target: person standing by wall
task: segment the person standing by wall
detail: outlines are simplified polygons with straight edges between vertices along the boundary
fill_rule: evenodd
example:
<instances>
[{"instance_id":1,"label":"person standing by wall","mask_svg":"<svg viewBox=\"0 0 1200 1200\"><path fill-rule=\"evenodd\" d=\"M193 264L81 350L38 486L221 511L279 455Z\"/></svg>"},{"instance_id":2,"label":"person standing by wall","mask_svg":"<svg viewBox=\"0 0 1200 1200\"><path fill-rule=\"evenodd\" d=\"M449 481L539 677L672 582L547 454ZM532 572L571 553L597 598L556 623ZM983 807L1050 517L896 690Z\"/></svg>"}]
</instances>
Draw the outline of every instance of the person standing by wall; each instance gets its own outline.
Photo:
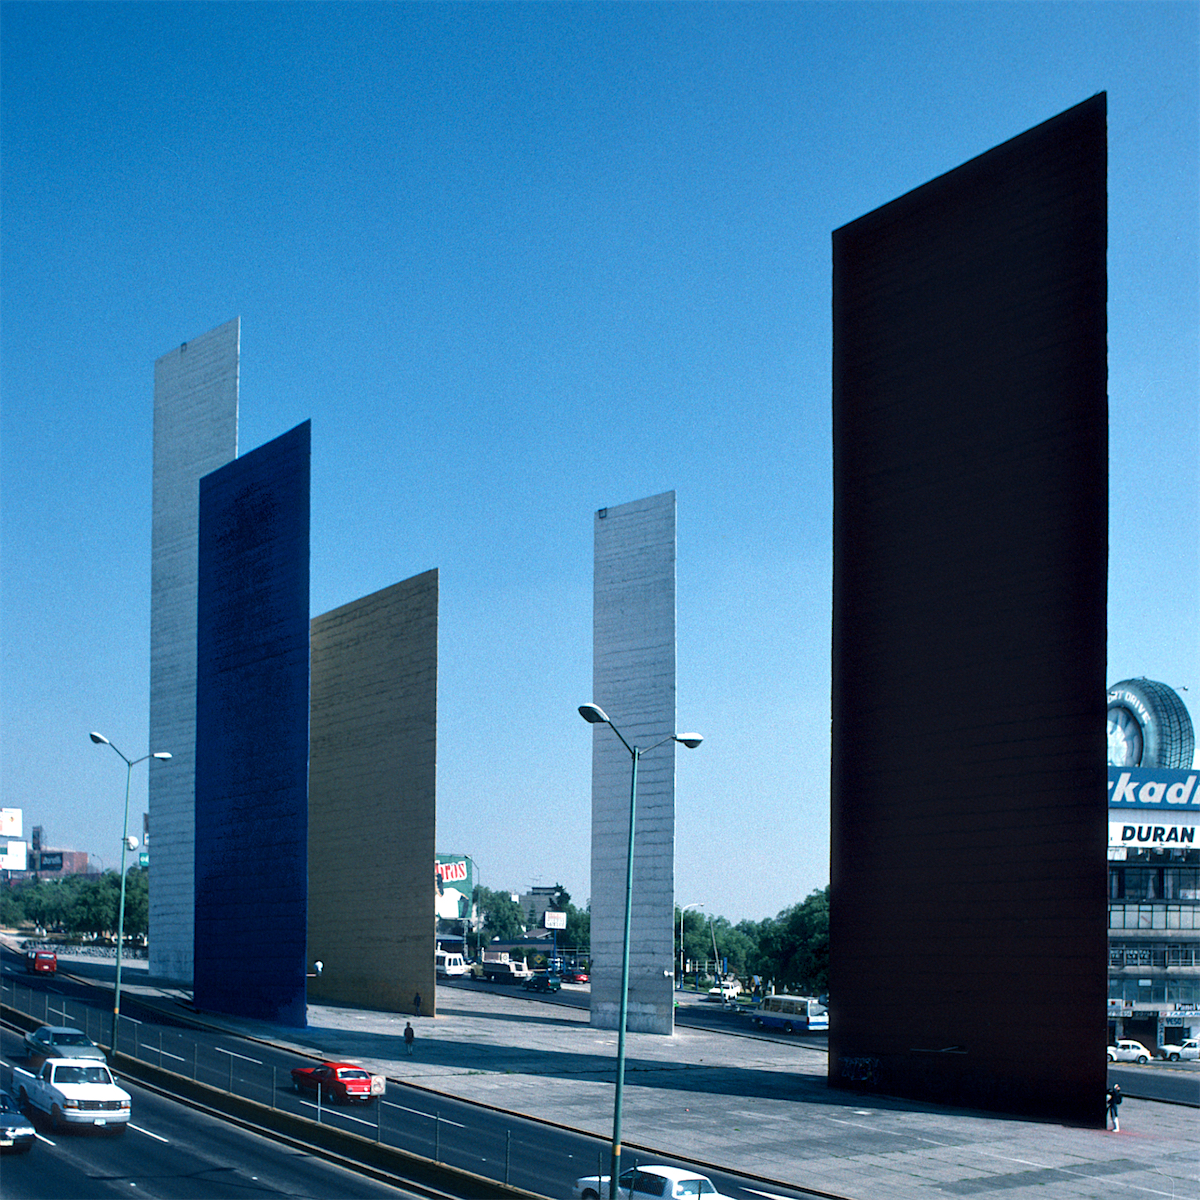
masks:
<instances>
[{"instance_id":1,"label":"person standing by wall","mask_svg":"<svg viewBox=\"0 0 1200 1200\"><path fill-rule=\"evenodd\" d=\"M1108 1090L1106 1097L1107 1113L1112 1123L1113 1132L1119 1132L1119 1107L1123 1099L1119 1083L1114 1083Z\"/></svg>"}]
</instances>

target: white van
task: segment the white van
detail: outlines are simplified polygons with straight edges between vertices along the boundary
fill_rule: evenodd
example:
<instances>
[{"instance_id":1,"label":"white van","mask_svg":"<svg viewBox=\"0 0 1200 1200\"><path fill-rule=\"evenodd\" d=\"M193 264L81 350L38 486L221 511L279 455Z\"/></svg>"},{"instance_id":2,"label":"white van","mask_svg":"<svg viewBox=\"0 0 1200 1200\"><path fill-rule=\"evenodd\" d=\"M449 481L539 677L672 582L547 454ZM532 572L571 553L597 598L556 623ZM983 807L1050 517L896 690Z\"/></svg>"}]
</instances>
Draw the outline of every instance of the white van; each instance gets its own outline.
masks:
<instances>
[{"instance_id":1,"label":"white van","mask_svg":"<svg viewBox=\"0 0 1200 1200\"><path fill-rule=\"evenodd\" d=\"M468 972L468 967L462 955L455 952L437 951L435 955L435 973L437 977L444 978L465 976Z\"/></svg>"}]
</instances>

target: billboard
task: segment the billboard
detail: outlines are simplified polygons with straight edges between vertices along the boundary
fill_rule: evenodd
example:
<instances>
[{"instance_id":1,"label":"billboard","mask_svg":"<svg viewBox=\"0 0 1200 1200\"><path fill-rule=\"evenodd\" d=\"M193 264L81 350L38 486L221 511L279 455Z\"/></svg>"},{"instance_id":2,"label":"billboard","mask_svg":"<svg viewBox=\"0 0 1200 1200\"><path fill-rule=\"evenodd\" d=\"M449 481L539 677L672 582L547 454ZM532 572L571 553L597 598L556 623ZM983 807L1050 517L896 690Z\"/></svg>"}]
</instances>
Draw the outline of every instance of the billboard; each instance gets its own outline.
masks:
<instances>
[{"instance_id":1,"label":"billboard","mask_svg":"<svg viewBox=\"0 0 1200 1200\"><path fill-rule=\"evenodd\" d=\"M23 841L9 841L0 851L0 869L14 871L25 871L27 867L27 855L28 845Z\"/></svg>"},{"instance_id":2,"label":"billboard","mask_svg":"<svg viewBox=\"0 0 1200 1200\"><path fill-rule=\"evenodd\" d=\"M0 808L0 836L5 837L18 838L22 837L23 810L18 808Z\"/></svg>"},{"instance_id":3,"label":"billboard","mask_svg":"<svg viewBox=\"0 0 1200 1200\"><path fill-rule=\"evenodd\" d=\"M1200 771L1136 769L1110 766L1108 770L1108 818L1110 857L1115 849L1181 849L1200 847L1197 835L1200 825Z\"/></svg>"},{"instance_id":4,"label":"billboard","mask_svg":"<svg viewBox=\"0 0 1200 1200\"><path fill-rule=\"evenodd\" d=\"M440 855L435 855L435 908L438 919L463 920L470 917L473 888L471 859L462 855Z\"/></svg>"}]
</instances>

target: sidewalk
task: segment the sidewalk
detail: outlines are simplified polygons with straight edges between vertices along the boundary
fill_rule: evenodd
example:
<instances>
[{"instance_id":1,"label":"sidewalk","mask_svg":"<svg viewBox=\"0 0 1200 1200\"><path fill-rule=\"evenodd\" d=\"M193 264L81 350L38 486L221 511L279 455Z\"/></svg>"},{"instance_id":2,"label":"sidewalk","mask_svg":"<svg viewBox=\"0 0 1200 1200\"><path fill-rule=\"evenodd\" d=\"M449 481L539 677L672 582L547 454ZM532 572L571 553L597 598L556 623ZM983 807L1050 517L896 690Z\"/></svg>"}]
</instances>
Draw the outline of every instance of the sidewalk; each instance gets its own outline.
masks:
<instances>
[{"instance_id":1,"label":"sidewalk","mask_svg":"<svg viewBox=\"0 0 1200 1200\"><path fill-rule=\"evenodd\" d=\"M673 1037L628 1033L622 1129L625 1154L668 1153L858 1200L925 1200L938 1195L1023 1200L1200 1200L1200 1115L1195 1108L1127 1099L1121 1109L1121 1134L856 1095L827 1088L825 1052L765 1038L679 1028ZM304 1031L225 1017L205 1017L213 1024L309 1054L353 1061L395 1079L611 1138L617 1033L590 1027L587 1009L454 983L439 987L437 1019L310 1004ZM122 988L146 996L178 997L179 988L150 979L145 963L123 963ZM61 960L64 971L111 979L112 962ZM410 1018L418 1034L413 1057L406 1056L402 1030Z\"/></svg>"}]
</instances>

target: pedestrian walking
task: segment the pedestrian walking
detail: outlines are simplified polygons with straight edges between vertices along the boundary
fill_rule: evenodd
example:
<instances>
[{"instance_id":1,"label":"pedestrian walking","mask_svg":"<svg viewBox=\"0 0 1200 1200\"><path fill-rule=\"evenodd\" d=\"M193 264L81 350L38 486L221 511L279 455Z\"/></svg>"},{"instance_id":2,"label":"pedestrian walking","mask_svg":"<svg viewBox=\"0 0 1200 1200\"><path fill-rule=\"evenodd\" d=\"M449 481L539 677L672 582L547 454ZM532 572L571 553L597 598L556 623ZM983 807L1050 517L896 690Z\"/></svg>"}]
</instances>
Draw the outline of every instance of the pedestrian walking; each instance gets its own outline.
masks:
<instances>
[{"instance_id":1,"label":"pedestrian walking","mask_svg":"<svg viewBox=\"0 0 1200 1200\"><path fill-rule=\"evenodd\" d=\"M1113 1132L1119 1132L1119 1107L1122 1101L1122 1094L1119 1084L1115 1083L1108 1089L1106 1096L1108 1118L1111 1118Z\"/></svg>"},{"instance_id":2,"label":"pedestrian walking","mask_svg":"<svg viewBox=\"0 0 1200 1200\"><path fill-rule=\"evenodd\" d=\"M421 1014L422 999L419 991L415 993L413 1000L413 1004L415 1015L419 1018Z\"/></svg>"},{"instance_id":3,"label":"pedestrian walking","mask_svg":"<svg viewBox=\"0 0 1200 1200\"><path fill-rule=\"evenodd\" d=\"M404 1039L408 1056L412 1057L415 1037L415 1033L410 1022L406 1022L406 1027L404 1033Z\"/></svg>"}]
</instances>

